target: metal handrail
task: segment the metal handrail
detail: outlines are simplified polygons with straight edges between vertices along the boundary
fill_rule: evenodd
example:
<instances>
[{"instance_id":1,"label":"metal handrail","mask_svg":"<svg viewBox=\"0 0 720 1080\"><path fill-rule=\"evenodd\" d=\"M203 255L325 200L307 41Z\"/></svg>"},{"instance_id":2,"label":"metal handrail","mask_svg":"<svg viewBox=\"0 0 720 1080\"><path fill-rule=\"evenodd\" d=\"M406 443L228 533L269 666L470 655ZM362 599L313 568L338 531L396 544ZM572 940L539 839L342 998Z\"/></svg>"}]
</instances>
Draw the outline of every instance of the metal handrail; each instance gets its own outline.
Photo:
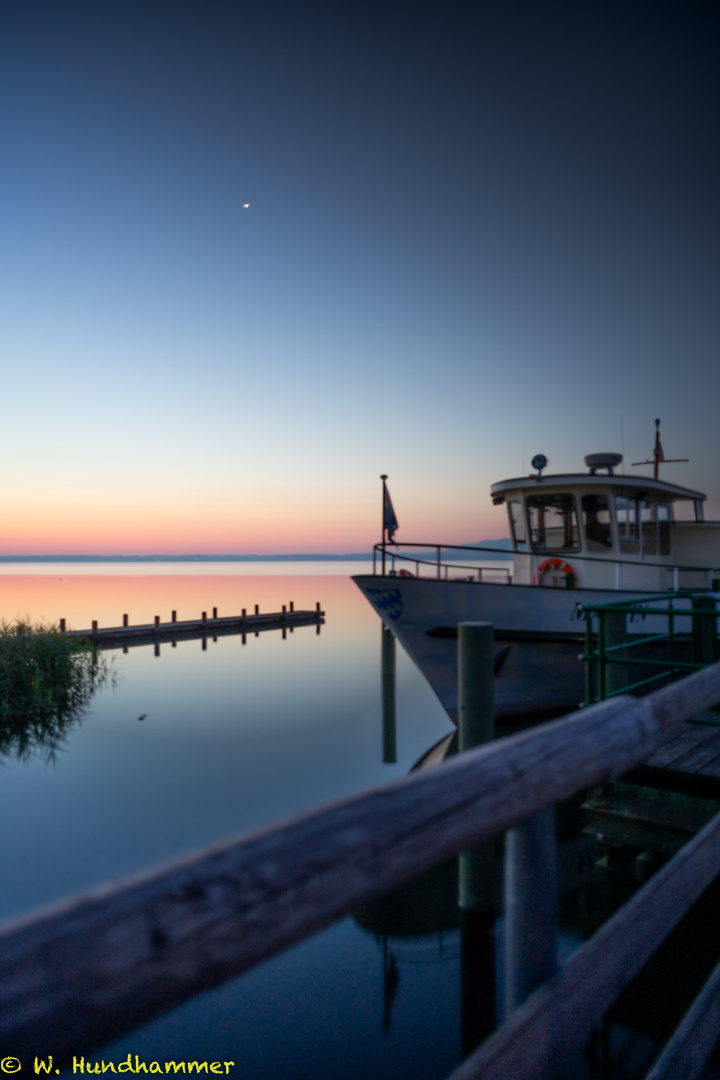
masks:
<instances>
[{"instance_id":1,"label":"metal handrail","mask_svg":"<svg viewBox=\"0 0 720 1080\"><path fill-rule=\"evenodd\" d=\"M680 572L717 573L720 579L720 566L704 566L648 561L644 559L640 561L620 558L610 558L602 556L588 556L573 552L516 551L511 549L490 547L476 547L472 545L459 545L409 541L380 543L373 545L373 570L375 574L377 557L389 557L431 566L439 563L441 551L470 551L479 559L486 553L497 555L501 553L508 562L518 557L536 558L554 554L570 556L574 562L604 563L615 566L625 566L662 569L671 572ZM431 562L412 556L403 554L395 549L400 548L425 548L437 551L437 562Z\"/></svg>"},{"instance_id":2,"label":"metal handrail","mask_svg":"<svg viewBox=\"0 0 720 1080\"><path fill-rule=\"evenodd\" d=\"M608 698L641 690L663 679L674 681L678 676L702 669L715 661L717 652L717 607L705 591L666 593L633 601L617 601L599 605L579 605L579 611L585 618L585 650L581 657L586 667L586 706ZM626 619L614 627L615 641L608 643L608 617L638 614L667 618L667 632L638 635L627 635ZM633 667L660 668L656 673L622 686L608 687L607 670L609 665L623 666L627 670ZM628 656L629 650L650 644L658 644L667 642L667 656L666 660L649 657ZM675 652L678 639L691 645L691 660L679 660ZM690 629L679 635L676 624L677 618L690 620ZM711 635L703 634L703 626L709 618L715 620ZM668 606L656 607L652 605L666 602ZM678 599L683 602L682 606L673 606ZM597 620L597 633L593 627L593 621Z\"/></svg>"}]
</instances>

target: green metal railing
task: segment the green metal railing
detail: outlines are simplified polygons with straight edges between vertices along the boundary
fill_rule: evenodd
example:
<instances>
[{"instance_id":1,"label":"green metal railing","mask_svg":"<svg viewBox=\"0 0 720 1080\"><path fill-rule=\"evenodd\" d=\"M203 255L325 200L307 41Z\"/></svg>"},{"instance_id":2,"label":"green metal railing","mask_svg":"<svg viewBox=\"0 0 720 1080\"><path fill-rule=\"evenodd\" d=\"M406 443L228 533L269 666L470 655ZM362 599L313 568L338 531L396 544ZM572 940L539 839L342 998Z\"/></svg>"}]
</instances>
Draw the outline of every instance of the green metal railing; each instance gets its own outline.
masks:
<instances>
[{"instance_id":1,"label":"green metal railing","mask_svg":"<svg viewBox=\"0 0 720 1080\"><path fill-rule=\"evenodd\" d=\"M720 656L718 645L718 613L715 599L706 593L674 591L643 599L580 607L586 622L585 650L581 657L585 664L585 706L614 696L629 693L639 694L715 662ZM651 620L656 632L633 632L633 626Z\"/></svg>"}]
</instances>

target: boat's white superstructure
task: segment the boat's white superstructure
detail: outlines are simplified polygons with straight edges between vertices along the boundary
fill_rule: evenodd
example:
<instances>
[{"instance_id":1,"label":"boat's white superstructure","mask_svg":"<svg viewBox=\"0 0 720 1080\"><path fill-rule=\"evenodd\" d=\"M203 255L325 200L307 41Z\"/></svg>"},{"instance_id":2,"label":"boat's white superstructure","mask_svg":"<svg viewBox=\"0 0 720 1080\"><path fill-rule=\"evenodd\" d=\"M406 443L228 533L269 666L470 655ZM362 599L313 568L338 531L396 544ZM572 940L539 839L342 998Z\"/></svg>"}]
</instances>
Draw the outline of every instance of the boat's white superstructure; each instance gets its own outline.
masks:
<instances>
[{"instance_id":1,"label":"boat's white superstructure","mask_svg":"<svg viewBox=\"0 0 720 1080\"><path fill-rule=\"evenodd\" d=\"M479 566L484 552L422 544L378 544L373 574L355 576L357 585L426 676L452 717L457 707L455 640L460 620L485 620L494 624L499 651L495 699L499 718L575 707L583 696L583 669L578 660L584 627L581 606L683 589L720 591L720 522L704 521L705 494L654 478L615 474L620 454L599 454L586 457L587 472L543 475L544 458L535 474L501 481L490 488L494 503L506 505L512 538L511 565Z\"/></svg>"}]
</instances>

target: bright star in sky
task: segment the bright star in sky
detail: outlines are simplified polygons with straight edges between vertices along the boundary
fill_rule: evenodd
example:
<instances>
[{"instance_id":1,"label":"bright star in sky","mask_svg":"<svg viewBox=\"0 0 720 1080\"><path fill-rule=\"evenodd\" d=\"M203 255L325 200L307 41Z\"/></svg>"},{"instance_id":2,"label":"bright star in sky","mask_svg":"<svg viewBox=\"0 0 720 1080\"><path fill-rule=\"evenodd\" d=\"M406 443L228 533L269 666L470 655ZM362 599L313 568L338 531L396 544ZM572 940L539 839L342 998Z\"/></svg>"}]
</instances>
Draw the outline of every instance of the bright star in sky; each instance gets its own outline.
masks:
<instances>
[{"instance_id":1,"label":"bright star in sky","mask_svg":"<svg viewBox=\"0 0 720 1080\"><path fill-rule=\"evenodd\" d=\"M244 204L243 203L243 208L249 208L250 204L248 203Z\"/></svg>"}]
</instances>

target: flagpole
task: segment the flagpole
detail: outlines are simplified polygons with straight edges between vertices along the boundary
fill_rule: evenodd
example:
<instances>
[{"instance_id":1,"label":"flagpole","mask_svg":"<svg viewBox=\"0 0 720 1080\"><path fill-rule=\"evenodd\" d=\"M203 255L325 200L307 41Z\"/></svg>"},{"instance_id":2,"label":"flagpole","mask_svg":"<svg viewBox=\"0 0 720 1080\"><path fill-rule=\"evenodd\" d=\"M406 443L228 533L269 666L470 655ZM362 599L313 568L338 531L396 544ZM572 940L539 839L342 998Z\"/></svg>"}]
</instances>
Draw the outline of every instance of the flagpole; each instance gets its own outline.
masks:
<instances>
[{"instance_id":1,"label":"flagpole","mask_svg":"<svg viewBox=\"0 0 720 1080\"><path fill-rule=\"evenodd\" d=\"M386 505L386 486L387 474L381 474L381 478L383 487L382 502L382 576L385 576L386 540L386 515L385 511Z\"/></svg>"}]
</instances>

